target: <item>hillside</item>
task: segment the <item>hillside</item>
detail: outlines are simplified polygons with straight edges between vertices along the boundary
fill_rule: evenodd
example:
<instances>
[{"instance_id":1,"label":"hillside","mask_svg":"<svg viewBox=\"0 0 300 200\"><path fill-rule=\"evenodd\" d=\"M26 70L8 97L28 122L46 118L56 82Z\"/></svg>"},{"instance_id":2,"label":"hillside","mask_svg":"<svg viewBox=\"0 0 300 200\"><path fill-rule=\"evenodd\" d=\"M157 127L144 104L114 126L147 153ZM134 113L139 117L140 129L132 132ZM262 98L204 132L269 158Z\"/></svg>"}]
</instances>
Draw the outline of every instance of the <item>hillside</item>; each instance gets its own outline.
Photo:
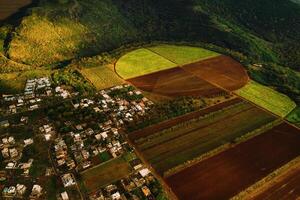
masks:
<instances>
[{"instance_id":1,"label":"hillside","mask_svg":"<svg viewBox=\"0 0 300 200\"><path fill-rule=\"evenodd\" d=\"M300 33L300 6L291 1L279 0L274 1L268 0L257 1L245 0L237 2L233 0L158 0L145 0L141 1L131 0L124 1L102 0L91 1L87 0L41 0L38 6L31 9L28 16L24 17L19 26L5 38L4 53L11 59L17 62L34 66L65 65L75 58L92 56L115 49L127 44L138 43L148 43L152 41L162 41L179 42L184 41L190 44L208 44L217 50L229 54L246 63L264 62L268 64L264 69L249 68L252 76L257 80L265 84L272 85L293 97L299 96L300 74L292 70L299 71L300 61L299 49ZM266 76L273 74L272 81ZM241 55L234 52L243 53ZM272 63L271 68L268 63Z\"/></svg>"}]
</instances>

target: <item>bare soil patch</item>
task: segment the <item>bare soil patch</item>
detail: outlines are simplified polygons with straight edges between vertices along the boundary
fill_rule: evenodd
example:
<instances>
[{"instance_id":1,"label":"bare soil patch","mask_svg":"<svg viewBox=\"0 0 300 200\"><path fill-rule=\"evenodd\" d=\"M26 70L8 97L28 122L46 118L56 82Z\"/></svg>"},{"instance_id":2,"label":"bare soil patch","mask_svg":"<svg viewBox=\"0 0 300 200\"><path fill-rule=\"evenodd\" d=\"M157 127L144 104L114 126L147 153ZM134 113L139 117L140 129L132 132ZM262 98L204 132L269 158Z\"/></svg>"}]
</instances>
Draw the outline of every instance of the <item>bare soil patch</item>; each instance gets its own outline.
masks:
<instances>
[{"instance_id":1,"label":"bare soil patch","mask_svg":"<svg viewBox=\"0 0 300 200\"><path fill-rule=\"evenodd\" d=\"M214 58L204 60L183 66L182 68L187 71L194 74L194 75L215 85L217 85L230 91L233 91L242 88L248 82L249 78L245 69L241 64L230 57L221 55L223 56L214 57Z\"/></svg>"}]
</instances>

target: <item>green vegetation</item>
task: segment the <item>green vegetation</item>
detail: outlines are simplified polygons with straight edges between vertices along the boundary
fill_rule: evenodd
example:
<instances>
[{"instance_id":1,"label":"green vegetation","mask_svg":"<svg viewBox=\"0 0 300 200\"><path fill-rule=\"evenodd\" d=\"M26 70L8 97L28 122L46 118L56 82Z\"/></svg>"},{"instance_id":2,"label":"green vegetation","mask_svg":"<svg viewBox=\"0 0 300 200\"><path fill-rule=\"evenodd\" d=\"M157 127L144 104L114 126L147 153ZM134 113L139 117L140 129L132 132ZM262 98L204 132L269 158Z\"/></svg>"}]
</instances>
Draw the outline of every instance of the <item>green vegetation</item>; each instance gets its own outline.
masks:
<instances>
[{"instance_id":1,"label":"green vegetation","mask_svg":"<svg viewBox=\"0 0 300 200\"><path fill-rule=\"evenodd\" d=\"M248 103L239 103L202 117L178 124L178 125L151 135L145 138L138 139L136 142L146 158L161 174L171 168L193 159L209 151L227 143L234 142L236 138L240 137L275 120L275 117L264 112Z\"/></svg>"},{"instance_id":2,"label":"green vegetation","mask_svg":"<svg viewBox=\"0 0 300 200\"><path fill-rule=\"evenodd\" d=\"M148 49L175 63L179 65L187 64L206 59L218 56L219 54L212 51L211 51L201 48L186 46L165 45L157 45L159 46L149 47Z\"/></svg>"},{"instance_id":3,"label":"green vegetation","mask_svg":"<svg viewBox=\"0 0 300 200\"><path fill-rule=\"evenodd\" d=\"M300 127L300 108L298 105L286 118L288 121L297 125Z\"/></svg>"},{"instance_id":4,"label":"green vegetation","mask_svg":"<svg viewBox=\"0 0 300 200\"><path fill-rule=\"evenodd\" d=\"M97 191L97 189L127 176L128 176L131 171L131 168L129 164L125 159L123 156L116 158L107 162L87 170L81 173L82 178L86 188L89 193L92 192Z\"/></svg>"},{"instance_id":5,"label":"green vegetation","mask_svg":"<svg viewBox=\"0 0 300 200\"><path fill-rule=\"evenodd\" d=\"M87 81L84 78L78 70L70 68L64 68L66 69L59 70L52 74L52 78L55 84L58 85L65 85L70 86L77 91L81 93L93 93L94 91L94 87Z\"/></svg>"},{"instance_id":6,"label":"green vegetation","mask_svg":"<svg viewBox=\"0 0 300 200\"><path fill-rule=\"evenodd\" d=\"M118 61L116 65L116 72L125 79L133 78L139 76L171 68L176 66L177 65L156 54L146 49L142 48L137 50L136 50L129 53L121 57Z\"/></svg>"},{"instance_id":7,"label":"green vegetation","mask_svg":"<svg viewBox=\"0 0 300 200\"><path fill-rule=\"evenodd\" d=\"M120 85L124 82L116 75L117 74L108 68L109 67L104 66L100 66L98 67L88 68L84 68L81 70L80 71L83 75L85 77L95 86L97 90L99 90L112 87L118 85Z\"/></svg>"},{"instance_id":8,"label":"green vegetation","mask_svg":"<svg viewBox=\"0 0 300 200\"><path fill-rule=\"evenodd\" d=\"M293 102L290 98L285 95L278 92L268 87L262 85L253 81L251 81L245 86L236 92L237 94L258 105L281 117L284 117L290 113L296 106L295 102Z\"/></svg>"}]
</instances>

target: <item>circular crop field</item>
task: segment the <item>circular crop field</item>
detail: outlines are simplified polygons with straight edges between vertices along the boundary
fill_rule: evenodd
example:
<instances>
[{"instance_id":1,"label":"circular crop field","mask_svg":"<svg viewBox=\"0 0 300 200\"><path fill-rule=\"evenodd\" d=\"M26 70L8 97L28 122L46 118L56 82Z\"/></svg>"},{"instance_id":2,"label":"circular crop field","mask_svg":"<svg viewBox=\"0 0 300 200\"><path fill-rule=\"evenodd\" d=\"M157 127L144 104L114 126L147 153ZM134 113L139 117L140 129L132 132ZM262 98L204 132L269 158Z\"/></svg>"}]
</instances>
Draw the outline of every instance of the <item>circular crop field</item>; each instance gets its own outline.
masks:
<instances>
[{"instance_id":1,"label":"circular crop field","mask_svg":"<svg viewBox=\"0 0 300 200\"><path fill-rule=\"evenodd\" d=\"M161 45L157 46L138 49L123 56L119 59L115 66L115 71L124 79L140 89L145 91L167 96L205 96L207 97L219 95L227 91L231 91L236 90L244 86L249 80L247 73L243 66L231 58L205 49L193 47L166 45Z\"/></svg>"}]
</instances>

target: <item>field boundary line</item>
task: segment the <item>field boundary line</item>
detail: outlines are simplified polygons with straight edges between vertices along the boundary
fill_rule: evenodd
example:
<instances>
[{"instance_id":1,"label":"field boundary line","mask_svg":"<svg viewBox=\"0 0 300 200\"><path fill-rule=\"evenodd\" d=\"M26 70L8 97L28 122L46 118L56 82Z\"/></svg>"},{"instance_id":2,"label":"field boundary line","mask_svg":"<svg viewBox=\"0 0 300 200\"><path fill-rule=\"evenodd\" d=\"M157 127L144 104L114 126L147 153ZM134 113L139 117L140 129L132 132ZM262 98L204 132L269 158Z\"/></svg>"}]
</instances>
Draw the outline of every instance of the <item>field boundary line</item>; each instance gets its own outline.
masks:
<instances>
[{"instance_id":1,"label":"field boundary line","mask_svg":"<svg viewBox=\"0 0 300 200\"><path fill-rule=\"evenodd\" d=\"M163 176L165 178L167 178L199 163L217 155L245 142L270 130L276 126L281 124L283 120L277 119L273 121L263 125L260 127L241 136L234 139L235 143L232 143L228 142L218 147L199 156L195 158L170 169L165 172Z\"/></svg>"},{"instance_id":2,"label":"field boundary line","mask_svg":"<svg viewBox=\"0 0 300 200\"><path fill-rule=\"evenodd\" d=\"M230 199L231 200L250 200L265 192L273 186L277 182L285 178L289 175L289 173L294 171L295 170L299 169L300 165L300 156L298 156L282 166L278 168L263 178L239 193Z\"/></svg>"}]
</instances>

